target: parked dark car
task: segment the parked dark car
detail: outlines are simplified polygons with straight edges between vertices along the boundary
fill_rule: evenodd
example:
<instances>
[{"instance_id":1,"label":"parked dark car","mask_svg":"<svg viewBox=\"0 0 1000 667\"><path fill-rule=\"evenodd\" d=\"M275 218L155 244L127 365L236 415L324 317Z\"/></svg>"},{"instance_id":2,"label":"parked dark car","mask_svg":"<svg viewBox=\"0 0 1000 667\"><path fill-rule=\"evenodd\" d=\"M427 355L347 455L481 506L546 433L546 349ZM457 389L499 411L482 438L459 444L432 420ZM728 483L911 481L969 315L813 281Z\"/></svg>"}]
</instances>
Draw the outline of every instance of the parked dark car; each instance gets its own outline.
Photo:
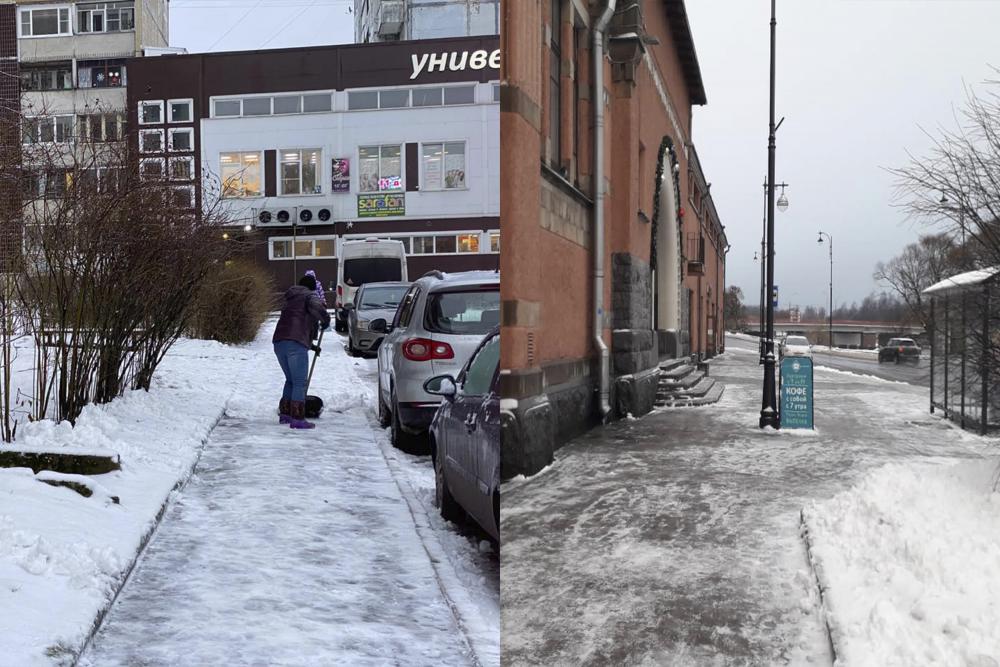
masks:
<instances>
[{"instance_id":1,"label":"parked dark car","mask_svg":"<svg viewBox=\"0 0 1000 667\"><path fill-rule=\"evenodd\" d=\"M905 361L919 362L921 348L917 345L913 339L905 338L891 338L887 344L878 351L878 362L892 362L899 363Z\"/></svg>"},{"instance_id":2,"label":"parked dark car","mask_svg":"<svg viewBox=\"0 0 1000 667\"><path fill-rule=\"evenodd\" d=\"M385 334L368 330L370 322L379 319L391 320L394 316L398 305L412 283L406 282L376 282L363 284L355 293L353 301L347 304L347 350L350 355L356 356L375 351Z\"/></svg>"},{"instance_id":3,"label":"parked dark car","mask_svg":"<svg viewBox=\"0 0 1000 667\"><path fill-rule=\"evenodd\" d=\"M501 433L498 389L500 346L498 326L485 337L463 368L457 379L449 375L440 375L427 380L424 387L427 392L445 397L429 427L435 475L436 501L445 520L458 522L467 514L499 544L499 492L501 465L500 454Z\"/></svg>"}]
</instances>

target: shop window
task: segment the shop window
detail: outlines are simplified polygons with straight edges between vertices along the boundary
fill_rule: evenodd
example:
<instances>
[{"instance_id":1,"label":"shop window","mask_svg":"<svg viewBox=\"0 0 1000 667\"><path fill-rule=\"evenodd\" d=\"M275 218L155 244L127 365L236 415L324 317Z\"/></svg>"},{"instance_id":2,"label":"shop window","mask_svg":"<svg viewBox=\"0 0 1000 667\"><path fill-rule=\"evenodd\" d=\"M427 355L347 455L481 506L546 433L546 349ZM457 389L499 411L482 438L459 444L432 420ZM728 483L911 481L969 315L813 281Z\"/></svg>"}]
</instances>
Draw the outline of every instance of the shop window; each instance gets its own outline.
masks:
<instances>
[{"instance_id":1,"label":"shop window","mask_svg":"<svg viewBox=\"0 0 1000 667\"><path fill-rule=\"evenodd\" d=\"M168 103L168 122L172 124L175 123L189 123L193 121L193 100L187 99L185 100L170 100Z\"/></svg>"},{"instance_id":2,"label":"shop window","mask_svg":"<svg viewBox=\"0 0 1000 667\"><path fill-rule=\"evenodd\" d=\"M70 9L67 7L39 9L20 8L20 37L28 37L59 36L71 35Z\"/></svg>"},{"instance_id":3,"label":"shop window","mask_svg":"<svg viewBox=\"0 0 1000 667\"><path fill-rule=\"evenodd\" d=\"M134 1L126 2L109 2L78 4L77 9L78 20L77 25L78 33L92 33L130 31L134 29Z\"/></svg>"},{"instance_id":4,"label":"shop window","mask_svg":"<svg viewBox=\"0 0 1000 667\"><path fill-rule=\"evenodd\" d=\"M173 152L190 152L194 150L194 128L176 128L169 130L169 150Z\"/></svg>"},{"instance_id":5,"label":"shop window","mask_svg":"<svg viewBox=\"0 0 1000 667\"><path fill-rule=\"evenodd\" d=\"M317 149L303 149L299 150L282 150L280 170L281 194L287 195L318 194L322 192L320 177L321 151Z\"/></svg>"},{"instance_id":6,"label":"shop window","mask_svg":"<svg viewBox=\"0 0 1000 667\"><path fill-rule=\"evenodd\" d=\"M462 189L466 188L465 173L466 169L465 158L465 142L443 142L445 143L423 144L422 154L423 162L423 182L421 189L427 191L454 189Z\"/></svg>"},{"instance_id":7,"label":"shop window","mask_svg":"<svg viewBox=\"0 0 1000 667\"><path fill-rule=\"evenodd\" d=\"M359 148L359 174L360 192L398 191L403 189L401 165L401 145L363 146Z\"/></svg>"},{"instance_id":8,"label":"shop window","mask_svg":"<svg viewBox=\"0 0 1000 667\"><path fill-rule=\"evenodd\" d=\"M500 233L494 232L490 234L490 253L500 253Z\"/></svg>"},{"instance_id":9,"label":"shop window","mask_svg":"<svg viewBox=\"0 0 1000 667\"><path fill-rule=\"evenodd\" d=\"M477 232L476 234L463 234L457 236L457 252L462 253L479 253L480 236Z\"/></svg>"},{"instance_id":10,"label":"shop window","mask_svg":"<svg viewBox=\"0 0 1000 667\"><path fill-rule=\"evenodd\" d=\"M233 152L220 154L220 164L222 183L222 198L249 198L260 197L262 192L261 158L259 153L253 152Z\"/></svg>"},{"instance_id":11,"label":"shop window","mask_svg":"<svg viewBox=\"0 0 1000 667\"><path fill-rule=\"evenodd\" d=\"M163 124L164 120L164 103L161 101L145 101L139 103L139 124Z\"/></svg>"},{"instance_id":12,"label":"shop window","mask_svg":"<svg viewBox=\"0 0 1000 667\"><path fill-rule=\"evenodd\" d=\"M269 240L269 259L274 260L286 260L306 258L328 259L336 257L336 237L298 237L297 239L276 237Z\"/></svg>"}]
</instances>

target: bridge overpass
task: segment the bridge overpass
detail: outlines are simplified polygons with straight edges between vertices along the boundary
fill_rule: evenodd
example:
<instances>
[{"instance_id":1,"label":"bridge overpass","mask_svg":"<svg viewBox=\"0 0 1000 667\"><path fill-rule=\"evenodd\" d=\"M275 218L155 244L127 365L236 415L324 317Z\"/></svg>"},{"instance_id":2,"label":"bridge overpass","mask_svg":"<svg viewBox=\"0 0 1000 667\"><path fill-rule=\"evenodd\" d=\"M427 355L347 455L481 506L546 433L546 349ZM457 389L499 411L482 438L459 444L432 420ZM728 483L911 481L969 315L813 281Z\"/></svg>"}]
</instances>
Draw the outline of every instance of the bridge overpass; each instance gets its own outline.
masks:
<instances>
[{"instance_id":1,"label":"bridge overpass","mask_svg":"<svg viewBox=\"0 0 1000 667\"><path fill-rule=\"evenodd\" d=\"M923 326L893 322L877 322L834 320L832 324L833 340L834 347L872 349L887 342L890 338L899 337L922 338L925 333ZM794 322L786 321L774 321L775 335L781 337L788 335L805 335L812 344L829 345L830 321ZM757 333L760 329L759 320L748 320L745 331L751 334Z\"/></svg>"}]
</instances>

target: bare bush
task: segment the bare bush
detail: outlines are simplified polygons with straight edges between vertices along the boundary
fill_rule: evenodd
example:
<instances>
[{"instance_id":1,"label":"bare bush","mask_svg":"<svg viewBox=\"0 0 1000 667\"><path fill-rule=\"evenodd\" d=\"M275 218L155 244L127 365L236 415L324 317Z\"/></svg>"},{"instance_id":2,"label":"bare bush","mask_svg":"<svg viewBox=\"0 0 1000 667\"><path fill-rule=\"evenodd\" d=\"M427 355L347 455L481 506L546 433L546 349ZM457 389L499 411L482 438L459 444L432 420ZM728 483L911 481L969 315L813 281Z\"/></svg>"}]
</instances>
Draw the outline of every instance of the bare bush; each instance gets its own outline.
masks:
<instances>
[{"instance_id":1,"label":"bare bush","mask_svg":"<svg viewBox=\"0 0 1000 667\"><path fill-rule=\"evenodd\" d=\"M275 307L273 282L267 272L259 266L243 260L227 261L227 265L209 281L202 286L195 304L191 332L194 337L229 344L239 344L252 342L267 316Z\"/></svg>"}]
</instances>

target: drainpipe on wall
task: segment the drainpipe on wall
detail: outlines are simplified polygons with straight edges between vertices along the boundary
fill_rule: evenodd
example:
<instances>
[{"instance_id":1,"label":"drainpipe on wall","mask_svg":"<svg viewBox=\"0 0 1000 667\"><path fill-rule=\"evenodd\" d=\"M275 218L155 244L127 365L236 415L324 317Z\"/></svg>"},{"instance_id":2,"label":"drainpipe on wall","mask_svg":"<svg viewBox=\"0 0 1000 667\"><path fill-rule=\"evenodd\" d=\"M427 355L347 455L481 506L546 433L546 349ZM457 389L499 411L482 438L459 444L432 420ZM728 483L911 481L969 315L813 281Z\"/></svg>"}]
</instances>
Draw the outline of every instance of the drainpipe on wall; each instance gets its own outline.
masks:
<instances>
[{"instance_id":1,"label":"drainpipe on wall","mask_svg":"<svg viewBox=\"0 0 1000 667\"><path fill-rule=\"evenodd\" d=\"M603 339L604 301L604 257L605 253L604 206L604 43L605 31L616 8L616 0L607 0L607 5L598 19L593 32L593 84L594 118L595 122L593 139L595 148L594 177L595 186L594 209L594 292L593 334L595 343L600 353L600 409L602 418L606 418L611 411L610 398L610 379L609 350Z\"/></svg>"}]
</instances>

